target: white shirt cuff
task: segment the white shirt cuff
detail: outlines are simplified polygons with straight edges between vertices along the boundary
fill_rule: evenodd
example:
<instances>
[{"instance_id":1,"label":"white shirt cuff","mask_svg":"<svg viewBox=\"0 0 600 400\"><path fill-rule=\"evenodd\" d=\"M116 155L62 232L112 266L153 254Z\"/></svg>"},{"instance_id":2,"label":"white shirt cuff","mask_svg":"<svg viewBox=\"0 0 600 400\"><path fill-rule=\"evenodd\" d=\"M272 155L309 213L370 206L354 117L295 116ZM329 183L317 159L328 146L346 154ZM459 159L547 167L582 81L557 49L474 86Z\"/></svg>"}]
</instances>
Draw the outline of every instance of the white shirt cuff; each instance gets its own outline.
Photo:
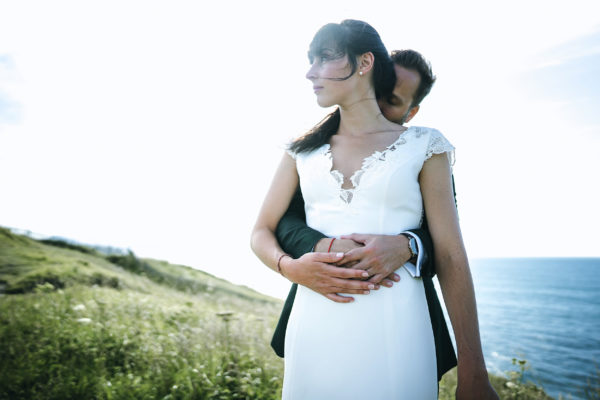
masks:
<instances>
[{"instance_id":1,"label":"white shirt cuff","mask_svg":"<svg viewBox=\"0 0 600 400\"><path fill-rule=\"evenodd\" d=\"M415 239L417 244L418 254L417 258L416 265L410 262L405 263L403 266L411 276L416 278L421 277L421 271L422 267L424 250L422 242L418 235L408 231L405 231L400 234L405 234L410 236Z\"/></svg>"}]
</instances>

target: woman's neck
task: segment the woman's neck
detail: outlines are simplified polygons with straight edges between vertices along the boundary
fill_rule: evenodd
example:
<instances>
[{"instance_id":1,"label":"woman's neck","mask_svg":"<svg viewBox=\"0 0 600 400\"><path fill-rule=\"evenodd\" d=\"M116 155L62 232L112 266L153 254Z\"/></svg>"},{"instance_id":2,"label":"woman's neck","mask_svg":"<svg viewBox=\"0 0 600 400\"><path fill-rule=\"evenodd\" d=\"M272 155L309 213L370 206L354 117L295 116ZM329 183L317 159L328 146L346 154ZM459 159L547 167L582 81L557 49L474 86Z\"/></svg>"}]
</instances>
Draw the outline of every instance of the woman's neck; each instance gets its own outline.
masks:
<instances>
[{"instance_id":1,"label":"woman's neck","mask_svg":"<svg viewBox=\"0 0 600 400\"><path fill-rule=\"evenodd\" d=\"M387 120L383 115L374 97L357 100L348 105L340 106L340 124L337 135L362 136L383 131L392 130L400 128L401 126L392 122Z\"/></svg>"}]
</instances>

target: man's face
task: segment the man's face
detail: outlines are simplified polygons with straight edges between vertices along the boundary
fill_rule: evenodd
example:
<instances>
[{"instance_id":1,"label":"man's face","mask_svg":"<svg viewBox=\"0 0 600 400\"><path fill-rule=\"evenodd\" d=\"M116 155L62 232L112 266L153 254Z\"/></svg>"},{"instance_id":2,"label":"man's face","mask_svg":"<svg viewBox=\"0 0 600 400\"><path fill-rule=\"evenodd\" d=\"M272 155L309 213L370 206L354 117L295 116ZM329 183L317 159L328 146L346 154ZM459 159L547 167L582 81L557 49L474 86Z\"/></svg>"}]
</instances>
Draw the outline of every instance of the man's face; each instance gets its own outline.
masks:
<instances>
[{"instance_id":1,"label":"man's face","mask_svg":"<svg viewBox=\"0 0 600 400\"><path fill-rule=\"evenodd\" d=\"M397 79L393 93L390 99L380 99L378 103L385 117L389 120L396 123L402 124L404 123L410 109L414 95L420 83L420 74L415 70L407 69L396 64L394 65Z\"/></svg>"}]
</instances>

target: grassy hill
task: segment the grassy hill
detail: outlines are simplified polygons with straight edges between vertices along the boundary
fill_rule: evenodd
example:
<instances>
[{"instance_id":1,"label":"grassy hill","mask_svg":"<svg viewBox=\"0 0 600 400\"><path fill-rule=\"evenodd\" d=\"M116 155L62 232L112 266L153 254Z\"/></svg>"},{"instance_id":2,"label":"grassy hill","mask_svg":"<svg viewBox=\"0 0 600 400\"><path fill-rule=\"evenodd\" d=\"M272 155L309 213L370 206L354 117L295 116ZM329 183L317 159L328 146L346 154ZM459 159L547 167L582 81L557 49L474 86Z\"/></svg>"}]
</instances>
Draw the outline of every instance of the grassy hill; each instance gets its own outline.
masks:
<instances>
[{"instance_id":1,"label":"grassy hill","mask_svg":"<svg viewBox=\"0 0 600 400\"><path fill-rule=\"evenodd\" d=\"M242 286L238 286L201 271L163 261L137 258L133 253L122 255L105 255L92 248L58 240L37 241L0 227L0 399L280 399L283 363L270 349L269 342L283 302ZM510 381L493 376L493 383L503 398L549 399L541 390L521 382L517 373ZM447 374L440 387L440 399L452 399L456 383L456 373Z\"/></svg>"},{"instance_id":2,"label":"grassy hill","mask_svg":"<svg viewBox=\"0 0 600 400\"><path fill-rule=\"evenodd\" d=\"M90 248L62 243L42 243L0 228L0 314L0 399L171 399L195 398L200 399L277 398L281 386L282 362L267 346L282 303L245 287L237 286L198 270L161 261L136 258L133 254L122 256L104 256Z\"/></svg>"}]
</instances>

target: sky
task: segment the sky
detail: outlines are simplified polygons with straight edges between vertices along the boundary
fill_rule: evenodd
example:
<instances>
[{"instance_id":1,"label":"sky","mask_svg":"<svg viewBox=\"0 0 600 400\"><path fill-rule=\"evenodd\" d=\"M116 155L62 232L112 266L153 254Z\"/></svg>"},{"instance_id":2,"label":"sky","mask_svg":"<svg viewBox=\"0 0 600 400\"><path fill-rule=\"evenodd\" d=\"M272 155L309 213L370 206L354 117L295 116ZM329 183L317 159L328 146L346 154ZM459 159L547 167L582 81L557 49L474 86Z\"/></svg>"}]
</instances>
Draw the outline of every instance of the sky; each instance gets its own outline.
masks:
<instances>
[{"instance_id":1,"label":"sky","mask_svg":"<svg viewBox=\"0 0 600 400\"><path fill-rule=\"evenodd\" d=\"M276 297L284 297L290 284L260 263L249 248L250 232L286 142L306 131L331 110L319 108L306 78L308 44L320 26L348 18L366 20L378 30L388 49L414 48L430 60L438 80L411 125L437 127L457 147L454 170L460 221L469 257L549 257L600 256L597 228L600 223L598 173L600 169L600 14L594 1L411 1L307 1L293 3L259 0L254 2L146 1L0 1L0 225L70 238L86 243L129 248L138 255L188 265Z\"/></svg>"}]
</instances>

